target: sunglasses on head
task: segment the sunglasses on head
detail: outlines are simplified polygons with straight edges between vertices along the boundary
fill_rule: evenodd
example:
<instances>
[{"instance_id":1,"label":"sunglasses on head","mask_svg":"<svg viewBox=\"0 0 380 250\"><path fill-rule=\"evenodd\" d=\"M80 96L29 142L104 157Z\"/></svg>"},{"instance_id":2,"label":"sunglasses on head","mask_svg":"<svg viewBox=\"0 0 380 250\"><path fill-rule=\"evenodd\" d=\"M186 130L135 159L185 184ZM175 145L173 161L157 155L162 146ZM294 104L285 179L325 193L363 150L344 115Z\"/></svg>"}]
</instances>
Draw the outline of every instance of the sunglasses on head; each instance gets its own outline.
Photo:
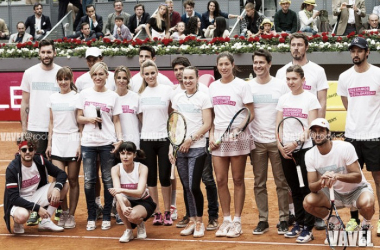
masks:
<instances>
[{"instance_id":1,"label":"sunglasses on head","mask_svg":"<svg viewBox=\"0 0 380 250\"><path fill-rule=\"evenodd\" d=\"M30 147L26 148L21 148L20 150L24 153L28 152L26 151L33 152L34 150L34 148L33 147Z\"/></svg>"}]
</instances>

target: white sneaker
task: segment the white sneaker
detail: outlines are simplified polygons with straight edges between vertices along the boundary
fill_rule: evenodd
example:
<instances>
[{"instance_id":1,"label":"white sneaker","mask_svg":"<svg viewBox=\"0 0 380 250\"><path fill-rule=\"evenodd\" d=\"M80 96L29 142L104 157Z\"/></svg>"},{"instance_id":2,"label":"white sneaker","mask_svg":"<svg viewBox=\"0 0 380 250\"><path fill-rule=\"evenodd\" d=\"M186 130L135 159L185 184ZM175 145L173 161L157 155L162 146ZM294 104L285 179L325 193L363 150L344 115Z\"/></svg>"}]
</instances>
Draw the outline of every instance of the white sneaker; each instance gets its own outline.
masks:
<instances>
[{"instance_id":1,"label":"white sneaker","mask_svg":"<svg viewBox=\"0 0 380 250\"><path fill-rule=\"evenodd\" d=\"M133 239L133 233L132 229L126 229L122 236L120 237L119 242L124 243L126 243Z\"/></svg>"},{"instance_id":2,"label":"white sneaker","mask_svg":"<svg viewBox=\"0 0 380 250\"><path fill-rule=\"evenodd\" d=\"M56 225L52 222L50 218L48 219L43 219L38 225L38 231L45 231L60 232L64 231L64 228Z\"/></svg>"},{"instance_id":3,"label":"white sneaker","mask_svg":"<svg viewBox=\"0 0 380 250\"><path fill-rule=\"evenodd\" d=\"M101 229L104 230L109 230L111 227L111 221L102 221L102 224Z\"/></svg>"},{"instance_id":4,"label":"white sneaker","mask_svg":"<svg viewBox=\"0 0 380 250\"><path fill-rule=\"evenodd\" d=\"M23 234L25 232L23 224L21 224L14 222L14 226L13 231L15 234Z\"/></svg>"},{"instance_id":5,"label":"white sneaker","mask_svg":"<svg viewBox=\"0 0 380 250\"><path fill-rule=\"evenodd\" d=\"M229 232L231 225L232 227L232 223L228 221L224 221L220 226L216 233L215 232L215 236L219 237L223 237L227 236L228 230Z\"/></svg>"},{"instance_id":6,"label":"white sneaker","mask_svg":"<svg viewBox=\"0 0 380 250\"><path fill-rule=\"evenodd\" d=\"M194 229L193 237L198 238L203 237L204 235L205 228L203 223L198 221L197 223L196 221L195 231Z\"/></svg>"},{"instance_id":7,"label":"white sneaker","mask_svg":"<svg viewBox=\"0 0 380 250\"><path fill-rule=\"evenodd\" d=\"M195 227L195 223L194 221L190 221L187 225L180 233L180 235L185 236L192 235L194 233Z\"/></svg>"},{"instance_id":8,"label":"white sneaker","mask_svg":"<svg viewBox=\"0 0 380 250\"><path fill-rule=\"evenodd\" d=\"M238 237L243 233L242 231L242 227L240 222L239 222L236 221L231 223L232 225L229 230L226 236L230 238L234 238Z\"/></svg>"},{"instance_id":9,"label":"white sneaker","mask_svg":"<svg viewBox=\"0 0 380 250\"><path fill-rule=\"evenodd\" d=\"M68 215L68 217L65 223L64 228L68 229L75 228L76 226L76 224L75 219L73 215Z\"/></svg>"},{"instance_id":10,"label":"white sneaker","mask_svg":"<svg viewBox=\"0 0 380 250\"><path fill-rule=\"evenodd\" d=\"M176 207L175 206L171 206L170 210L171 214L172 221L173 220L177 220L178 216Z\"/></svg>"},{"instance_id":11,"label":"white sneaker","mask_svg":"<svg viewBox=\"0 0 380 250\"><path fill-rule=\"evenodd\" d=\"M88 221L87 223L86 230L88 231L92 231L96 229L96 225L95 221Z\"/></svg>"},{"instance_id":12,"label":"white sneaker","mask_svg":"<svg viewBox=\"0 0 380 250\"><path fill-rule=\"evenodd\" d=\"M61 227L64 227L69 215L69 212L67 211L63 211L60 216L57 225Z\"/></svg>"},{"instance_id":13,"label":"white sneaker","mask_svg":"<svg viewBox=\"0 0 380 250\"><path fill-rule=\"evenodd\" d=\"M143 221L138 225L137 226L137 239L143 239L147 238L146 230L144 221Z\"/></svg>"}]
</instances>

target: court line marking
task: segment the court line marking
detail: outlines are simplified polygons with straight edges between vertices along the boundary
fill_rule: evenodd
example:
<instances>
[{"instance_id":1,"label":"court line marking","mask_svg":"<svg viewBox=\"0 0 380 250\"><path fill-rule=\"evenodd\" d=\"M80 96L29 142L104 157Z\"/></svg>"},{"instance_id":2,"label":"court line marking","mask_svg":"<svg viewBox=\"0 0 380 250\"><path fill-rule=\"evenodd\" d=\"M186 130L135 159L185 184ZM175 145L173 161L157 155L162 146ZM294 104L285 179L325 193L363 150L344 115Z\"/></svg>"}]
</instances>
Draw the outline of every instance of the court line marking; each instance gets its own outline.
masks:
<instances>
[{"instance_id":1,"label":"court line marking","mask_svg":"<svg viewBox=\"0 0 380 250\"><path fill-rule=\"evenodd\" d=\"M198 240L176 239L159 239L148 238L144 239L139 239L138 241L158 241L181 242L204 243L218 243L229 244L252 245L278 245L297 246L301 246L324 247L328 247L327 245L321 244L309 244L311 243L303 244L292 243L280 242L271 242L249 241L233 241L211 240ZM81 236L59 235L40 235L24 234L20 235L4 234L0 234L0 236L7 237L11 236L12 237L26 237L49 238L61 238L84 239L99 239L114 240L118 240L120 237L115 237L93 236ZM373 248L380 248L380 246L373 246Z\"/></svg>"}]
</instances>

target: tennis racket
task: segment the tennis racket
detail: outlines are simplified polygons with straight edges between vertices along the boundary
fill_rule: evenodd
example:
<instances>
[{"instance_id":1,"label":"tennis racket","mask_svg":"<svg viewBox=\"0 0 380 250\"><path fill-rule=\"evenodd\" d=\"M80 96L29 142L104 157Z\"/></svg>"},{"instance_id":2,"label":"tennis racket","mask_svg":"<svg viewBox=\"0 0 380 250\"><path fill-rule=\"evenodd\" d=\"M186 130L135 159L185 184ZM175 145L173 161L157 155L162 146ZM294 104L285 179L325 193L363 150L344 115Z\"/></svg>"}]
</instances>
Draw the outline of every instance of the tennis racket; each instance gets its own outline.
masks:
<instances>
[{"instance_id":1,"label":"tennis racket","mask_svg":"<svg viewBox=\"0 0 380 250\"><path fill-rule=\"evenodd\" d=\"M347 233L345 229L345 226L343 222L338 213L337 209L335 205L335 198L334 191L333 187L329 189L331 205L329 215L326 222L326 237L330 247L335 250L341 249L343 250L347 248L345 247L348 247L343 244L342 246L338 246L339 240L341 236L340 235L340 234L344 234L344 239L343 243L348 242L347 239ZM334 212L335 214L332 213Z\"/></svg>"},{"instance_id":2,"label":"tennis racket","mask_svg":"<svg viewBox=\"0 0 380 250\"><path fill-rule=\"evenodd\" d=\"M277 129L277 133L278 139L281 145L284 146L283 142L285 138L289 141L294 141L299 138L301 137L305 130L304 125L299 119L295 117L289 116L290 117L285 117L279 124ZM289 155L293 160L296 166L297 174L299 182L300 187L304 187L305 186L300 165L298 164L296 158L295 160L294 153L296 153L303 149L304 142L301 142L301 145L300 145ZM285 123L286 120L287 122L287 126L290 127L293 132L290 135L289 133L283 134L283 127Z\"/></svg>"},{"instance_id":3,"label":"tennis racket","mask_svg":"<svg viewBox=\"0 0 380 250\"><path fill-rule=\"evenodd\" d=\"M177 152L180 147L183 143L185 141L187 129L186 121L184 117L180 112L174 111L169 116L167 123L168 138L173 148L173 154L174 158L176 158Z\"/></svg>"},{"instance_id":4,"label":"tennis racket","mask_svg":"<svg viewBox=\"0 0 380 250\"><path fill-rule=\"evenodd\" d=\"M219 139L218 138L214 144L219 145L225 140L237 138L237 136L245 130L248 125L250 121L251 113L248 108L245 107L241 109L233 116L227 128ZM211 148L209 146L208 151L211 152Z\"/></svg>"}]
</instances>

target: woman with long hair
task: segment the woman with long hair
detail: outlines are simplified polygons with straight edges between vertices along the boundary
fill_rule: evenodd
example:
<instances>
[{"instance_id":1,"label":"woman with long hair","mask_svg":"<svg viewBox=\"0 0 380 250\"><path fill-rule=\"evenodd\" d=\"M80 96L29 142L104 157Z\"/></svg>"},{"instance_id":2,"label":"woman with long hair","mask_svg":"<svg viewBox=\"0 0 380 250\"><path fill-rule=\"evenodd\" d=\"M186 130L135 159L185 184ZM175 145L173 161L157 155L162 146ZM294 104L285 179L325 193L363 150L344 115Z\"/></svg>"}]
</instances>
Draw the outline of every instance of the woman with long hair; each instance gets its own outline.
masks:
<instances>
[{"instance_id":1,"label":"woman with long hair","mask_svg":"<svg viewBox=\"0 0 380 250\"><path fill-rule=\"evenodd\" d=\"M315 4L315 0L304 0L304 1L301 6L301 11L299 11L300 29L301 32L308 32L313 34L314 35L318 33L317 19L319 15L319 11L314 10L314 7L318 5Z\"/></svg>"},{"instance_id":2,"label":"woman with long hair","mask_svg":"<svg viewBox=\"0 0 380 250\"><path fill-rule=\"evenodd\" d=\"M248 84L241 79L235 76L235 67L233 55L228 52L221 52L217 58L217 70L221 74L221 78L210 85L209 91L213 106L214 114L214 120L213 125L210 131L210 148L212 151L212 157L217 183L220 203L223 211L224 221L216 233L216 236L239 237L242 233L241 218L245 197L245 189L244 176L247 156L254 147L253 141L250 137L247 132L241 133L236 140L226 140L219 144L216 142L223 134L232 118L241 108L245 107L249 109L251 113L251 122L254 116L253 105L253 101ZM231 201L231 197L228 185L228 173L231 164L231 169L234 187L234 204L235 210L233 222L230 210Z\"/></svg>"},{"instance_id":3,"label":"woman with long hair","mask_svg":"<svg viewBox=\"0 0 380 250\"><path fill-rule=\"evenodd\" d=\"M73 71L68 67L63 67L57 71L56 79L61 92L52 94L49 99L48 104L50 111L49 138L46 153L47 157L51 159L54 165L63 170L67 167L67 171L70 188L69 198L69 207L66 196L62 204L63 211L59 219L58 226L66 228L75 228L76 225L74 216L78 202L79 196L79 187L78 176L80 168L81 159L80 136L80 130L82 130L82 126L79 126L76 120L76 112L77 114L76 103L78 98L77 89L73 81Z\"/></svg>"},{"instance_id":4,"label":"woman with long hair","mask_svg":"<svg viewBox=\"0 0 380 250\"><path fill-rule=\"evenodd\" d=\"M186 28L184 33L186 36L190 36L203 37L203 33L201 27L201 22L199 17L195 16L191 17L190 17L188 22L186 26Z\"/></svg>"},{"instance_id":5,"label":"woman with long hair","mask_svg":"<svg viewBox=\"0 0 380 250\"><path fill-rule=\"evenodd\" d=\"M171 164L168 157L169 147L169 141L167 137L167 122L168 116L171 110L170 100L172 88L163 84L158 84L157 78L158 74L158 70L156 64L151 60L146 60L141 66L141 73L143 78L143 82L139 91L140 96L139 115L142 122L140 147L146 154L146 159L142 161L149 169L147 184L151 195L154 201L157 205L153 222L153 225L162 225L171 226L172 222L170 210L171 202L171 183L170 179L171 171ZM158 161L158 169L164 205L164 216L161 215L158 197L157 180L157 159Z\"/></svg>"},{"instance_id":6,"label":"woman with long hair","mask_svg":"<svg viewBox=\"0 0 380 250\"><path fill-rule=\"evenodd\" d=\"M172 164L176 164L178 171L186 196L186 207L188 207L190 221L180 233L182 235L192 235L195 237L203 237L205 229L202 218L203 214L204 198L200 187L205 161L207 156L205 148L206 142L205 133L210 129L212 121L212 105L208 95L199 90L198 75L198 69L194 67L190 66L184 69L183 76L183 83L185 87L185 92L182 91L173 97L173 109L179 112L184 116L187 123L186 139L179 149L177 156L177 160L173 157L172 146L169 155Z\"/></svg>"},{"instance_id":7,"label":"woman with long hair","mask_svg":"<svg viewBox=\"0 0 380 250\"><path fill-rule=\"evenodd\" d=\"M211 27L209 26L213 26L216 21L217 16L218 17L222 17L226 19L239 18L240 16L238 15L230 14L222 12L220 9L219 3L215 0L210 0L207 5L207 10L206 12L202 14L202 20L201 18L202 26L201 25L203 31L204 30L210 27L210 29L216 27Z\"/></svg>"},{"instance_id":8,"label":"woman with long hair","mask_svg":"<svg viewBox=\"0 0 380 250\"><path fill-rule=\"evenodd\" d=\"M205 33L205 37L208 38L220 37L224 38L229 37L230 34L228 30L226 21L224 17L217 17L214 25L210 25L206 30ZM210 27L214 27L215 28L210 28Z\"/></svg>"},{"instance_id":9,"label":"woman with long hair","mask_svg":"<svg viewBox=\"0 0 380 250\"><path fill-rule=\"evenodd\" d=\"M296 241L300 243L306 243L313 239L312 230L314 223L314 216L306 212L303 206L303 200L310 191L307 180L307 172L304 158L306 151L310 149L313 145L309 135L309 126L312 121L317 118L318 111L321 107L316 96L303 89L303 84L305 81L304 72L301 66L296 65L288 67L286 75L287 84L291 92L287 93L280 97L276 109L277 109L276 128L277 128L282 119L291 116L297 117L303 124L306 132L300 136L294 135L295 131L291 129L295 125L289 119L284 121L283 128L280 132L285 140L283 142L284 146L277 140L277 145L280 152L281 161L285 177L290 188L295 209L296 222L293 228L283 236L290 238L298 237ZM305 187L300 187L295 163L290 156L292 155L298 159L298 164L301 168L303 179L305 183ZM303 143L303 149L295 153L292 152L298 148ZM276 138L278 137L276 129Z\"/></svg>"},{"instance_id":10,"label":"woman with long hair","mask_svg":"<svg viewBox=\"0 0 380 250\"><path fill-rule=\"evenodd\" d=\"M150 195L147 187L148 167L134 160L138 161L145 158L145 155L143 151L137 149L135 143L128 141L122 143L117 152L115 152L116 156L122 161L113 167L111 171L113 184L113 188L109 188L109 192L116 198L116 207L119 215L125 225L126 229L119 241L125 243L133 239L133 229L137 226L137 239L143 239L147 237L145 227L144 221L148 220L154 212L156 205Z\"/></svg>"},{"instance_id":11,"label":"woman with long hair","mask_svg":"<svg viewBox=\"0 0 380 250\"><path fill-rule=\"evenodd\" d=\"M148 22L145 27L146 32L150 40L153 41L155 37L156 38L161 39L166 38L164 37L169 38L170 32L169 34L170 24L170 16L169 12L168 5L164 3L161 3L158 8L157 14L150 18ZM152 29L152 33L151 34L150 28Z\"/></svg>"},{"instance_id":12,"label":"woman with long hair","mask_svg":"<svg viewBox=\"0 0 380 250\"><path fill-rule=\"evenodd\" d=\"M88 214L86 230L91 231L96 229L96 218L95 187L97 171L96 170L96 160L99 155L102 178L104 186L104 195L105 203L103 213L102 230L108 230L111 226L111 210L113 198L107 189L112 188L111 169L114 165L114 157L113 152L118 149L122 141L122 133L119 116L122 112L119 102L119 96L113 91L106 88L106 81L108 77L108 66L103 62L98 62L91 67L90 74L95 86L85 89L80 92L77 104L78 111L77 116L78 123L85 125L82 132L81 145L85 182L84 184Z\"/></svg>"}]
</instances>

